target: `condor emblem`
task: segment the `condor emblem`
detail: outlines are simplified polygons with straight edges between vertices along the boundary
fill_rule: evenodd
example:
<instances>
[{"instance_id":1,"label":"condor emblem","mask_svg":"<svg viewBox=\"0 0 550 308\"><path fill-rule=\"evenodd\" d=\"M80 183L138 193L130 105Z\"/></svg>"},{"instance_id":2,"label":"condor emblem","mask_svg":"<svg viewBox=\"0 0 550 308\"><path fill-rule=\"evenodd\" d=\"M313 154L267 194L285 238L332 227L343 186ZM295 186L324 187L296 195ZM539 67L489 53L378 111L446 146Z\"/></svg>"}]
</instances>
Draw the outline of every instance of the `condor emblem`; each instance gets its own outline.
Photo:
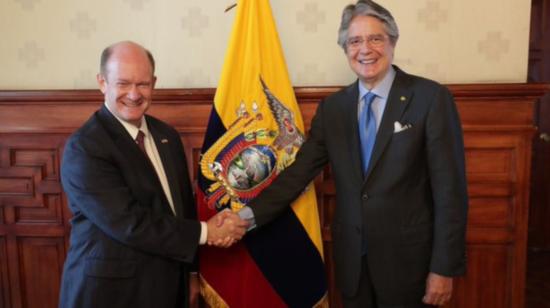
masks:
<instances>
[{"instance_id":1,"label":"condor emblem","mask_svg":"<svg viewBox=\"0 0 550 308\"><path fill-rule=\"evenodd\" d=\"M276 127L260 112L258 104L254 102L248 105L243 101L236 112L237 118L229 127L224 135L215 142L201 158L200 166L202 174L209 180L213 182L206 192L206 200L209 207L219 209L228 208L236 212L257 195L275 179L280 172L293 162L297 151L304 141L304 135L296 127L294 114L279 101L270 91L264 81L259 78L272 116L276 123Z\"/></svg>"}]
</instances>

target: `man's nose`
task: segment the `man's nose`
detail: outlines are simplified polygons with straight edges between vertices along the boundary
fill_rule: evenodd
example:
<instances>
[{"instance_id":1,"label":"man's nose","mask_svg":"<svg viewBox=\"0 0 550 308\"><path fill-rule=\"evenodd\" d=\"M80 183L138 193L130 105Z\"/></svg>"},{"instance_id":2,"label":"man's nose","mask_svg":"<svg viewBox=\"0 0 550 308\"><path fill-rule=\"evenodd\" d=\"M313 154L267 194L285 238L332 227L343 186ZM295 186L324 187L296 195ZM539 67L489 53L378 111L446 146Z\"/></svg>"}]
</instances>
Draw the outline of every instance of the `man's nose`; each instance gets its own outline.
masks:
<instances>
[{"instance_id":1,"label":"man's nose","mask_svg":"<svg viewBox=\"0 0 550 308\"><path fill-rule=\"evenodd\" d=\"M137 100L137 99L141 98L141 94L137 86L136 85L132 85L129 90L127 94L127 97L133 100Z\"/></svg>"}]
</instances>

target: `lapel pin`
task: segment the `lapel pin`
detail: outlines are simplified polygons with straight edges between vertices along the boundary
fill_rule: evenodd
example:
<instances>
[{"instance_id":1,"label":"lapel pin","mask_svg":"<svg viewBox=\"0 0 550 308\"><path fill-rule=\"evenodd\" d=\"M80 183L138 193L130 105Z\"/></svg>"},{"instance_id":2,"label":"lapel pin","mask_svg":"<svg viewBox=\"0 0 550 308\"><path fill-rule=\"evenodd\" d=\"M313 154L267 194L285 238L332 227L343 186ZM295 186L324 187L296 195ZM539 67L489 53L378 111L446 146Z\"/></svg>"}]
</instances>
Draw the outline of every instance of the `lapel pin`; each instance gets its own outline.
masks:
<instances>
[{"instance_id":1,"label":"lapel pin","mask_svg":"<svg viewBox=\"0 0 550 308\"><path fill-rule=\"evenodd\" d=\"M404 102L406 101L406 97L405 96L401 96L400 99L403 103Z\"/></svg>"},{"instance_id":2,"label":"lapel pin","mask_svg":"<svg viewBox=\"0 0 550 308\"><path fill-rule=\"evenodd\" d=\"M161 143L165 144L169 142L168 141L167 139L161 139Z\"/></svg>"}]
</instances>

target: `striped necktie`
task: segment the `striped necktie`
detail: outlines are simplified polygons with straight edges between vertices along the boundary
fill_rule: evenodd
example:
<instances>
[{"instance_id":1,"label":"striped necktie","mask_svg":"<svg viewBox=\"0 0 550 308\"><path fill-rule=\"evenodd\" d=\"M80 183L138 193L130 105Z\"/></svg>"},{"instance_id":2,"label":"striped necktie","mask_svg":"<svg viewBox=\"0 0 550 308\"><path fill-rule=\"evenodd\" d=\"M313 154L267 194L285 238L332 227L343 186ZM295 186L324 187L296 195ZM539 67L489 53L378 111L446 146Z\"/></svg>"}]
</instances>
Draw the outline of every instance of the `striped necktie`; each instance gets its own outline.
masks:
<instances>
[{"instance_id":1,"label":"striped necktie","mask_svg":"<svg viewBox=\"0 0 550 308\"><path fill-rule=\"evenodd\" d=\"M143 131L139 130L139 131L135 139L135 141L138 146L144 154L148 157L148 155L145 148L144 139L145 135Z\"/></svg>"}]
</instances>

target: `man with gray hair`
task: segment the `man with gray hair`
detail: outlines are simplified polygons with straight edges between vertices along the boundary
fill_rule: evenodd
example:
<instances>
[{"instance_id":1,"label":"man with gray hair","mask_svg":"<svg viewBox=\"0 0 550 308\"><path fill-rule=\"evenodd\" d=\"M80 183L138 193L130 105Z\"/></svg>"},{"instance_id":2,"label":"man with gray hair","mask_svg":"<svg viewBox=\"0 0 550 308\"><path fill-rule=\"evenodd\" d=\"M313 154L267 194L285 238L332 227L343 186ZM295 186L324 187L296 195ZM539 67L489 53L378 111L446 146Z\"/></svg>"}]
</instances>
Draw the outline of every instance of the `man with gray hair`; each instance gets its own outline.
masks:
<instances>
[{"instance_id":1,"label":"man with gray hair","mask_svg":"<svg viewBox=\"0 0 550 308\"><path fill-rule=\"evenodd\" d=\"M341 293L345 307L426 307L430 305L443 305L451 299L453 278L465 273L465 233L468 201L467 196L463 139L459 116L452 96L447 88L433 81L408 74L392 64L399 33L396 22L389 11L373 1L360 1L353 5L348 5L343 11L338 41L359 81L322 100L312 121L308 140L304 143L292 165L281 173L271 186L238 214L260 228L276 218L302 191L329 162L336 187L336 203L332 225L332 236L336 283Z\"/></svg>"}]
</instances>

